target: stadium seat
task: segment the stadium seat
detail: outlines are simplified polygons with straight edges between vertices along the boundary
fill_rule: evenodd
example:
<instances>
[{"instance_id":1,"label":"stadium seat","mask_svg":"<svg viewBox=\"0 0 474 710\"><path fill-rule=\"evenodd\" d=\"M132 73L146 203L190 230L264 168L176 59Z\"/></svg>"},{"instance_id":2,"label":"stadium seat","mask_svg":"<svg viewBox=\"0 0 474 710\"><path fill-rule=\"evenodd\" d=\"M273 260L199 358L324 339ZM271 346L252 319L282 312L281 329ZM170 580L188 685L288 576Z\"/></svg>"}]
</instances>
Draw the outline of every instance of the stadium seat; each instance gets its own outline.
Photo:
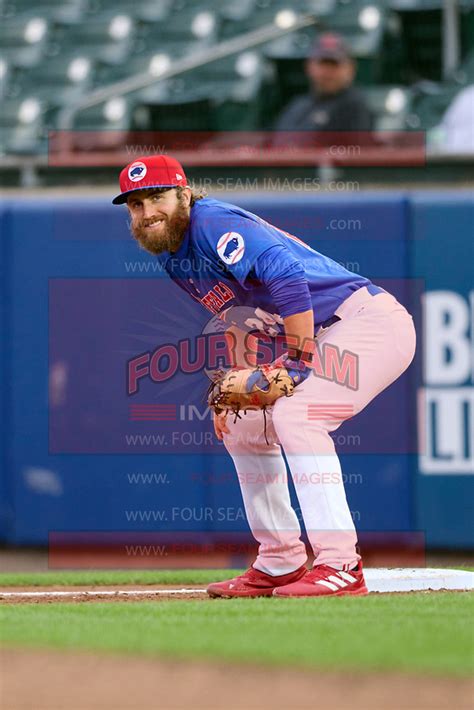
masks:
<instances>
[{"instance_id":1,"label":"stadium seat","mask_svg":"<svg viewBox=\"0 0 474 710\"><path fill-rule=\"evenodd\" d=\"M114 0L113 6L114 10L117 14L124 14L131 15L138 20L148 22L160 22L166 19L169 15L174 4L172 0L134 0L134 3L129 0ZM102 13L110 10L110 4L109 0L95 0L91 9L95 13Z\"/></svg>"},{"instance_id":2,"label":"stadium seat","mask_svg":"<svg viewBox=\"0 0 474 710\"><path fill-rule=\"evenodd\" d=\"M53 108L62 106L75 101L87 91L92 85L93 64L89 58L75 51L71 53L52 58L48 58L28 69L18 71L9 88L9 97L31 96L48 103Z\"/></svg>"},{"instance_id":3,"label":"stadium seat","mask_svg":"<svg viewBox=\"0 0 474 710\"><path fill-rule=\"evenodd\" d=\"M66 23L76 23L80 22L84 15L88 6L88 0L41 0L37 3L33 3L32 0L5 0L0 6L0 17L5 20L26 14L30 14L34 11L51 21Z\"/></svg>"},{"instance_id":4,"label":"stadium seat","mask_svg":"<svg viewBox=\"0 0 474 710\"><path fill-rule=\"evenodd\" d=\"M462 87L460 85L452 83L448 84L438 84L430 82L425 82L413 88L413 96L411 109L406 119L408 127L417 130L429 130L439 124L446 110Z\"/></svg>"},{"instance_id":5,"label":"stadium seat","mask_svg":"<svg viewBox=\"0 0 474 710\"><path fill-rule=\"evenodd\" d=\"M149 23L146 34L147 40L155 42L154 48L157 49L163 41L168 42L179 42L203 40L211 41L215 41L220 19L218 13L202 6L198 8L185 9L180 12L174 12L167 22L157 23Z\"/></svg>"},{"instance_id":6,"label":"stadium seat","mask_svg":"<svg viewBox=\"0 0 474 710\"><path fill-rule=\"evenodd\" d=\"M159 81L159 76L167 69L171 66L171 61L169 56L162 52L157 51L152 53L139 55L130 57L127 61L118 65L110 65L99 63L97 66L94 77L95 88L100 88L107 85L127 79L133 76L145 76L148 72L157 78L157 82L130 95L130 97L136 100L158 100L164 98L168 92L169 81Z\"/></svg>"},{"instance_id":7,"label":"stadium seat","mask_svg":"<svg viewBox=\"0 0 474 710\"><path fill-rule=\"evenodd\" d=\"M245 95L245 87L249 87L249 94L253 94L253 87L261 84L268 66L259 51L250 50L229 56L197 67L191 71L184 74L178 79L184 83L185 91L197 90L207 95L219 96L223 94L230 94L239 88L241 95Z\"/></svg>"},{"instance_id":8,"label":"stadium seat","mask_svg":"<svg viewBox=\"0 0 474 710\"><path fill-rule=\"evenodd\" d=\"M78 111L73 117L70 149L84 151L97 151L116 150L122 148L131 122L131 112L134 104L131 99L117 96L106 101L96 106Z\"/></svg>"},{"instance_id":9,"label":"stadium seat","mask_svg":"<svg viewBox=\"0 0 474 710\"><path fill-rule=\"evenodd\" d=\"M222 0L194 0L173 0L172 9L175 16L183 12L194 11L201 11L205 10L226 15L239 17L243 15L248 15L255 5L256 0L240 0L239 3L223 3Z\"/></svg>"},{"instance_id":10,"label":"stadium seat","mask_svg":"<svg viewBox=\"0 0 474 710\"><path fill-rule=\"evenodd\" d=\"M95 74L95 86L99 87L135 76L142 76L149 73L156 77L157 81L149 86L132 94L137 100L144 101L164 100L169 94L176 94L180 100L184 95L203 95L205 91L196 80L190 79L191 73L181 74L164 81L157 80L163 73L174 66L174 60L196 55L209 47L208 42L198 41L194 42L174 43L168 44L162 43L156 48L150 51L133 54L126 61L118 65L110 65L99 62Z\"/></svg>"},{"instance_id":11,"label":"stadium seat","mask_svg":"<svg viewBox=\"0 0 474 710\"><path fill-rule=\"evenodd\" d=\"M0 55L4 60L12 63L17 66L31 67L37 64L41 59L45 52L47 39L50 28L46 18L39 13L13 18L0 23Z\"/></svg>"},{"instance_id":12,"label":"stadium seat","mask_svg":"<svg viewBox=\"0 0 474 710\"><path fill-rule=\"evenodd\" d=\"M46 138L44 127L45 106L35 99L27 97L19 100L7 100L2 102L2 110L0 114L0 154L6 154L34 153L39 151Z\"/></svg>"},{"instance_id":13,"label":"stadium seat","mask_svg":"<svg viewBox=\"0 0 474 710\"><path fill-rule=\"evenodd\" d=\"M134 45L135 29L135 23L130 15L113 12L91 16L84 22L78 25L62 26L55 26L48 48L49 56L57 56L72 49L76 48L91 60L101 61L113 64L123 62L130 53Z\"/></svg>"},{"instance_id":14,"label":"stadium seat","mask_svg":"<svg viewBox=\"0 0 474 710\"><path fill-rule=\"evenodd\" d=\"M322 18L328 16L335 6L336 0L300 0L296 3L289 0L256 0L253 10L250 14L239 19L223 12L224 21L221 28L220 37L223 39L237 36L265 26L276 26L282 28L289 27L298 15L305 15L313 12Z\"/></svg>"},{"instance_id":15,"label":"stadium seat","mask_svg":"<svg viewBox=\"0 0 474 710\"><path fill-rule=\"evenodd\" d=\"M264 110L269 110L269 80L268 67L262 57L256 52L249 51L201 67L166 82L167 100L146 102L144 107L137 107L135 114L134 127L144 130L255 130L262 127ZM265 103L260 97L265 95Z\"/></svg>"},{"instance_id":16,"label":"stadium seat","mask_svg":"<svg viewBox=\"0 0 474 710\"><path fill-rule=\"evenodd\" d=\"M411 92L406 87L398 86L378 86L376 87L365 87L364 92L367 102L375 117L375 123L374 127L376 131L403 131L406 127L406 121L411 109Z\"/></svg>"},{"instance_id":17,"label":"stadium seat","mask_svg":"<svg viewBox=\"0 0 474 710\"><path fill-rule=\"evenodd\" d=\"M140 23L131 53L131 60L141 55L163 54L168 56L171 62L210 47L215 44L216 40L219 18L217 14L206 10L195 10L191 9L175 15L168 22Z\"/></svg>"}]
</instances>

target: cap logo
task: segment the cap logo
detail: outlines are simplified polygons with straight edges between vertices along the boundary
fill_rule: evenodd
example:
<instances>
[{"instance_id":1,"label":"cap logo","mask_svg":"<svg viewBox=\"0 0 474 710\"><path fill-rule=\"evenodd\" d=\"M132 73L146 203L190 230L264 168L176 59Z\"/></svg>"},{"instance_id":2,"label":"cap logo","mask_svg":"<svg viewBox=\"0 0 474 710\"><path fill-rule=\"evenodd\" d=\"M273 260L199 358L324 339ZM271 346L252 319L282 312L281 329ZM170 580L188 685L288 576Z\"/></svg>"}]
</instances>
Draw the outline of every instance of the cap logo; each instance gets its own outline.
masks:
<instances>
[{"instance_id":1,"label":"cap logo","mask_svg":"<svg viewBox=\"0 0 474 710\"><path fill-rule=\"evenodd\" d=\"M137 182L143 179L146 175L147 171L147 167L143 162L137 161L130 166L128 170L128 174L129 180L133 182Z\"/></svg>"},{"instance_id":2,"label":"cap logo","mask_svg":"<svg viewBox=\"0 0 474 710\"><path fill-rule=\"evenodd\" d=\"M180 174L178 173L174 174L176 175L176 179L178 180L182 180L183 178L184 177Z\"/></svg>"},{"instance_id":3,"label":"cap logo","mask_svg":"<svg viewBox=\"0 0 474 710\"><path fill-rule=\"evenodd\" d=\"M222 235L218 241L217 246L217 252L224 263L231 265L237 263L243 257L245 249L245 243L243 237L239 233L233 232L229 232Z\"/></svg>"}]
</instances>

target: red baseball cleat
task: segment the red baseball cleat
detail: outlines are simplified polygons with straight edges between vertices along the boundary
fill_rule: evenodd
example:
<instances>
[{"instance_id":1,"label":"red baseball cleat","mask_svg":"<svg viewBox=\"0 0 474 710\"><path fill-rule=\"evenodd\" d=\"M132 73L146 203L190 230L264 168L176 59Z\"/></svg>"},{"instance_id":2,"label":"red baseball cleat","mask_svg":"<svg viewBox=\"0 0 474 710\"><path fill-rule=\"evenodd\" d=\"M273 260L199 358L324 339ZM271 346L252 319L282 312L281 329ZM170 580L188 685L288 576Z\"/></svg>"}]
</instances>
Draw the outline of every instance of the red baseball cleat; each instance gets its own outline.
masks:
<instances>
[{"instance_id":1,"label":"red baseball cleat","mask_svg":"<svg viewBox=\"0 0 474 710\"><path fill-rule=\"evenodd\" d=\"M207 587L207 592L211 598L222 597L226 598L241 597L252 597L271 596L274 590L280 586L285 585L289 586L302 578L307 573L307 569L304 565L293 572L287 574L278 576L272 576L251 567L242 575L226 581L213 583Z\"/></svg>"},{"instance_id":2,"label":"red baseball cleat","mask_svg":"<svg viewBox=\"0 0 474 710\"><path fill-rule=\"evenodd\" d=\"M365 583L361 561L356 568L349 571L344 571L335 569L327 565L316 566L306 574L304 578L291 584L280 586L274 590L273 595L280 597L300 597L358 595L365 595L369 593Z\"/></svg>"}]
</instances>

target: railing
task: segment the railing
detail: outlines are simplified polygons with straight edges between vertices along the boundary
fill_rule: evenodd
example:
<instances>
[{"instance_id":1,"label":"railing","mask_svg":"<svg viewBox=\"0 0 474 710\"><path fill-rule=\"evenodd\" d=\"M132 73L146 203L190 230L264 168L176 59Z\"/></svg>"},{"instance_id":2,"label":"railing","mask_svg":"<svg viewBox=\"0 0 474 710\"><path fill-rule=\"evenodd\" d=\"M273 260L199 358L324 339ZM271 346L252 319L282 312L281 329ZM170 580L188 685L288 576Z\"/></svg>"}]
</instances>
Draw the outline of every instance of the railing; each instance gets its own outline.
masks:
<instances>
[{"instance_id":1,"label":"railing","mask_svg":"<svg viewBox=\"0 0 474 710\"><path fill-rule=\"evenodd\" d=\"M263 44L300 29L318 24L319 20L316 16L308 15L299 17L295 15L294 19L284 27L272 26L266 26L222 42L216 46L181 59L177 60L174 65L157 76L150 73L141 73L94 91L83 97L77 102L63 109L58 118L58 130L67 131L72 129L75 116L80 111L98 105L111 98L119 97L145 88L157 83L205 65L212 62Z\"/></svg>"}]
</instances>

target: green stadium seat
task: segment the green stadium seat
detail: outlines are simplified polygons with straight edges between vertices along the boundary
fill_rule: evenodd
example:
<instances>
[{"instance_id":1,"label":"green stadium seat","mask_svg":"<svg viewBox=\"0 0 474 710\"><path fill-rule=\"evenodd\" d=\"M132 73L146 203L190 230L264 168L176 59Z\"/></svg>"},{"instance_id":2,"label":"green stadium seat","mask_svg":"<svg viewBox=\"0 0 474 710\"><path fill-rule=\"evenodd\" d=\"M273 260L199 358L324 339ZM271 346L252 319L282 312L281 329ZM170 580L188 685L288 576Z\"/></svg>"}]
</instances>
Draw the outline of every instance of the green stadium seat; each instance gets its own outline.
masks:
<instances>
[{"instance_id":1,"label":"green stadium seat","mask_svg":"<svg viewBox=\"0 0 474 710\"><path fill-rule=\"evenodd\" d=\"M272 110L273 88L273 73L270 64L258 51L248 50L196 69L183 77L189 88L198 85L201 92L213 98L214 110L214 124L218 130L254 130L262 128L266 117L264 113Z\"/></svg>"},{"instance_id":2,"label":"green stadium seat","mask_svg":"<svg viewBox=\"0 0 474 710\"><path fill-rule=\"evenodd\" d=\"M299 15L309 14L313 12L322 18L328 16L335 6L335 0L300 0L296 3L289 0L256 0L253 10L250 14L239 19L223 12L224 21L221 28L220 37L224 39L240 35L262 27L275 25L282 28L288 27L295 18Z\"/></svg>"},{"instance_id":3,"label":"green stadium seat","mask_svg":"<svg viewBox=\"0 0 474 710\"><path fill-rule=\"evenodd\" d=\"M129 94L134 101L152 101L164 99L168 94L170 80L162 81L158 80L160 73L170 65L170 60L168 55L158 52L152 54L134 57L119 65L99 65L95 73L95 88L101 88L116 82L122 81L136 75L143 76L147 73L150 72L157 77L157 81L148 87Z\"/></svg>"},{"instance_id":4,"label":"green stadium seat","mask_svg":"<svg viewBox=\"0 0 474 710\"><path fill-rule=\"evenodd\" d=\"M406 127L407 116L410 114L411 106L411 91L405 87L399 86L378 86L376 87L364 87L364 93L368 105L372 111L375 117L375 123L374 127L376 131L403 131Z\"/></svg>"},{"instance_id":5,"label":"green stadium seat","mask_svg":"<svg viewBox=\"0 0 474 710\"><path fill-rule=\"evenodd\" d=\"M77 100L92 87L93 64L87 56L81 55L77 52L46 59L31 68L18 71L16 77L11 81L10 96L30 96L46 102L53 108L63 106Z\"/></svg>"},{"instance_id":6,"label":"green stadium seat","mask_svg":"<svg viewBox=\"0 0 474 710\"><path fill-rule=\"evenodd\" d=\"M131 52L134 46L136 26L130 14L124 14L113 12L108 12L104 14L89 16L85 22L78 25L62 26L55 26L48 49L48 55L56 56L76 48L85 56L89 57L93 61L101 61L113 64L123 62Z\"/></svg>"},{"instance_id":7,"label":"green stadium seat","mask_svg":"<svg viewBox=\"0 0 474 710\"><path fill-rule=\"evenodd\" d=\"M239 3L232 3L232 7L230 7L231 3L224 3L220 0L174 0L172 7L173 15L181 14L182 12L207 10L216 13L228 13L232 16L240 16L243 14L247 14L251 11L255 4L256 0L240 0Z\"/></svg>"},{"instance_id":8,"label":"green stadium seat","mask_svg":"<svg viewBox=\"0 0 474 710\"><path fill-rule=\"evenodd\" d=\"M159 81L160 75L168 69L173 67L174 60L183 58L187 55L195 54L210 46L205 42L198 41L180 44L172 44L160 43L159 48L145 53L132 54L125 62L118 65L111 65L99 63L95 75L95 86L100 87L135 76L142 76L149 72L156 77L158 81L132 95L139 101L149 101L162 100L171 93L180 94L187 92L190 82L188 73L163 81ZM196 93L197 86L195 81L192 93ZM203 91L197 92L202 95Z\"/></svg>"},{"instance_id":9,"label":"green stadium seat","mask_svg":"<svg viewBox=\"0 0 474 710\"><path fill-rule=\"evenodd\" d=\"M140 39L145 39L147 48L160 49L162 42L171 43L180 43L201 41L211 43L216 41L220 19L218 13L202 6L196 9L191 8L185 9L180 12L174 12L168 21L160 23L149 23L142 26L140 32Z\"/></svg>"},{"instance_id":10,"label":"green stadium seat","mask_svg":"<svg viewBox=\"0 0 474 710\"><path fill-rule=\"evenodd\" d=\"M250 51L202 66L166 82L167 99L153 102L147 102L144 108L137 107L136 112L135 128L150 130L254 130L262 127L264 107L260 96L265 95L265 109L269 108L269 83L268 66L261 55L256 52Z\"/></svg>"},{"instance_id":11,"label":"green stadium seat","mask_svg":"<svg viewBox=\"0 0 474 710\"><path fill-rule=\"evenodd\" d=\"M17 66L31 67L38 63L44 55L48 36L50 29L47 19L39 13L17 17L3 21L0 25L0 55L5 61L10 62Z\"/></svg>"},{"instance_id":12,"label":"green stadium seat","mask_svg":"<svg viewBox=\"0 0 474 710\"><path fill-rule=\"evenodd\" d=\"M115 150L123 146L124 138L130 126L133 103L131 98L115 97L99 105L79 111L74 115L72 129L81 132L74 137L74 147L82 151L105 150Z\"/></svg>"},{"instance_id":13,"label":"green stadium seat","mask_svg":"<svg viewBox=\"0 0 474 710\"><path fill-rule=\"evenodd\" d=\"M268 75L268 65L260 53L254 50L249 50L220 59L195 68L179 77L176 81L183 81L185 91L197 90L208 95L219 95L232 93L235 89L239 91L241 96L245 95L246 87L248 87L249 94L253 94L255 86L260 86L265 75Z\"/></svg>"},{"instance_id":14,"label":"green stadium seat","mask_svg":"<svg viewBox=\"0 0 474 710\"><path fill-rule=\"evenodd\" d=\"M0 154L9 154L34 153L39 151L42 142L46 137L44 126L45 106L35 99L29 98L15 100L7 100L2 102L2 110L0 114Z\"/></svg>"},{"instance_id":15,"label":"green stadium seat","mask_svg":"<svg viewBox=\"0 0 474 710\"><path fill-rule=\"evenodd\" d=\"M425 84L418 87L417 91L413 93L412 105L410 112L407 117L407 127L418 130L430 130L439 124L446 110L462 87L458 84L436 84L429 82L425 82Z\"/></svg>"},{"instance_id":16,"label":"green stadium seat","mask_svg":"<svg viewBox=\"0 0 474 710\"><path fill-rule=\"evenodd\" d=\"M119 14L125 14L132 15L135 19L146 22L160 22L168 18L174 5L173 0L135 0L131 3L130 0L114 0L113 7L115 12ZM110 11L110 4L109 0L96 0L93 4L91 9L95 14Z\"/></svg>"},{"instance_id":17,"label":"green stadium seat","mask_svg":"<svg viewBox=\"0 0 474 710\"><path fill-rule=\"evenodd\" d=\"M88 6L88 0L41 0L37 3L32 2L32 0L5 0L0 8L0 18L7 19L35 12L51 21L66 23L79 23L85 14Z\"/></svg>"}]
</instances>

